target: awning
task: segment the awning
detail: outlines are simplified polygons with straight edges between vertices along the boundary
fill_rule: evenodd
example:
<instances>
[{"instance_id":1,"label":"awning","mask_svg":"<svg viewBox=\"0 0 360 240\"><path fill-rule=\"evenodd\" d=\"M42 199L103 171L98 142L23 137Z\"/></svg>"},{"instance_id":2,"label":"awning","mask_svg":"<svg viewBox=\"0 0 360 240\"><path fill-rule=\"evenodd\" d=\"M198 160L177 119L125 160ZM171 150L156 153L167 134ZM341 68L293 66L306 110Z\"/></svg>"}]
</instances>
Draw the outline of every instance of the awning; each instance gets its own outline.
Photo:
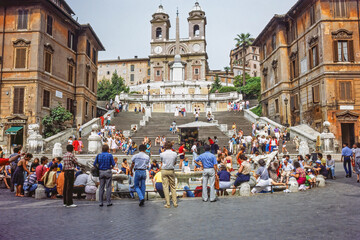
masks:
<instances>
[{"instance_id":1,"label":"awning","mask_svg":"<svg viewBox=\"0 0 360 240\"><path fill-rule=\"evenodd\" d=\"M193 122L177 126L179 128L192 128L209 127L218 126L218 124L211 123L199 121L194 121L196 122Z\"/></svg>"},{"instance_id":2,"label":"awning","mask_svg":"<svg viewBox=\"0 0 360 240\"><path fill-rule=\"evenodd\" d=\"M5 134L12 135L16 135L19 130L20 132L20 130L24 128L22 127L17 127L13 126L15 127L10 127L9 129L5 130Z\"/></svg>"}]
</instances>

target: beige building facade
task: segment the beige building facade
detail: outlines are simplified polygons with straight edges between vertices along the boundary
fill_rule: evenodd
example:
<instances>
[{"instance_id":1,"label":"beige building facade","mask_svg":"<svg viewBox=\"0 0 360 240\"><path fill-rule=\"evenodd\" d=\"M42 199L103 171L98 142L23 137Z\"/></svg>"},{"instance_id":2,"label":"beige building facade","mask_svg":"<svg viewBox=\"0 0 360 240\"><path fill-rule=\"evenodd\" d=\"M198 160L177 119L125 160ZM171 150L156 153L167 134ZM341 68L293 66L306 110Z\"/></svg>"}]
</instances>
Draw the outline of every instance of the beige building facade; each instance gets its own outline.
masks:
<instances>
[{"instance_id":1,"label":"beige building facade","mask_svg":"<svg viewBox=\"0 0 360 240\"><path fill-rule=\"evenodd\" d=\"M49 114L51 109L61 104L74 114L75 124L82 124L96 117L97 63L97 52L105 49L90 25L81 25L72 18L73 12L67 3L63 0L41 0L35 1L13 0L2 0L0 8L0 53L1 58L0 87L0 145L10 148L13 145L25 145L28 128L29 124L37 123L41 125L42 119Z\"/></svg>"},{"instance_id":2,"label":"beige building facade","mask_svg":"<svg viewBox=\"0 0 360 240\"><path fill-rule=\"evenodd\" d=\"M127 86L137 85L151 82L150 81L150 65L149 58L138 58L136 55L135 58L131 59L104 60L98 62L98 81L105 79L111 80L112 75L116 71L117 74L124 79Z\"/></svg>"},{"instance_id":3,"label":"beige building facade","mask_svg":"<svg viewBox=\"0 0 360 240\"><path fill-rule=\"evenodd\" d=\"M230 67L231 71L235 74L233 75L236 76L242 75L243 69L243 63L242 63L244 55L245 53L245 72L251 77L260 77L260 51L259 47L255 46L250 46L244 49L241 46L231 50L230 55Z\"/></svg>"},{"instance_id":4,"label":"beige building facade","mask_svg":"<svg viewBox=\"0 0 360 240\"><path fill-rule=\"evenodd\" d=\"M263 109L263 114L280 123L294 125L305 123L322 132L323 124L326 120L331 123L331 130L335 135L339 143L347 143L352 144L359 141L360 121L360 66L359 31L358 24L360 17L357 0L304 0L296 3L285 15L275 15L254 42L261 50L262 91L261 102Z\"/></svg>"}]
</instances>

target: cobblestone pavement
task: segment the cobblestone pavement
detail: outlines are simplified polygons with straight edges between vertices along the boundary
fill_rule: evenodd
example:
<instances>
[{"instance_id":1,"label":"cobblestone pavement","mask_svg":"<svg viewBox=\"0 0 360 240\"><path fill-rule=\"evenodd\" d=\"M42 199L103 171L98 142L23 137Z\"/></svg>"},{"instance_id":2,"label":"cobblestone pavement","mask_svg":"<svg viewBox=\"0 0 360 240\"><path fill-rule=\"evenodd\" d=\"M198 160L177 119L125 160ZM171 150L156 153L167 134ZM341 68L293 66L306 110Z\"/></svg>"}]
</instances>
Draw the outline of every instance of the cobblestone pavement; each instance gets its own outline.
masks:
<instances>
[{"instance_id":1,"label":"cobblestone pavement","mask_svg":"<svg viewBox=\"0 0 360 240\"><path fill-rule=\"evenodd\" d=\"M282 193L266 194L261 194L251 197L232 197L222 198L216 203L205 203L198 199L189 199L179 200L179 208L164 209L162 200L148 201L145 207L140 208L137 201L125 200L115 200L113 206L100 208L95 202L81 201L74 201L79 206L73 209L63 208L61 200L46 200L40 201L30 198L16 198L6 190L0 189L0 239L146 239L219 239L223 238L236 239L360 239L360 226L359 189L360 183L356 183L356 177L349 179L344 176L342 166L338 164L337 169L338 180L328 180L326 188L318 188L304 192L286 194Z\"/></svg>"}]
</instances>

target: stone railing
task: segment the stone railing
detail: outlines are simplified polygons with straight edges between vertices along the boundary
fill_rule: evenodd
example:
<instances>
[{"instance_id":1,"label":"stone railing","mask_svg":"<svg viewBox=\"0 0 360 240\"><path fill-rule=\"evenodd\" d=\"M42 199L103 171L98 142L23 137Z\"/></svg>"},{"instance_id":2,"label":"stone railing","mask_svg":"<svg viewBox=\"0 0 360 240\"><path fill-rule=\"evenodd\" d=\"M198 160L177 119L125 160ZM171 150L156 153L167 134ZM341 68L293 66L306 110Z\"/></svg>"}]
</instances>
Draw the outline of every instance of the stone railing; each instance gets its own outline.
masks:
<instances>
[{"instance_id":1,"label":"stone railing","mask_svg":"<svg viewBox=\"0 0 360 240\"><path fill-rule=\"evenodd\" d=\"M237 100L239 99L243 96L237 92L231 92L227 93L212 93L208 95L209 94L153 94L149 96L149 101L153 102L158 101L182 101L186 100L191 101L206 101L209 99L210 101L225 100ZM121 93L118 99L121 101L135 101L144 102L148 101L148 97L145 93L144 95L139 94L135 94Z\"/></svg>"},{"instance_id":2,"label":"stone railing","mask_svg":"<svg viewBox=\"0 0 360 240\"><path fill-rule=\"evenodd\" d=\"M52 149L54 147L55 143L61 143L62 145L67 142L70 136L76 135L76 129L72 128L70 128L48 138L44 139L44 145L46 150L48 151ZM92 129L92 125L95 124L101 125L101 121L100 118L95 118L90 121L82 125L82 136L86 136L91 133ZM104 116L105 118L109 115L114 118L114 110L112 110L107 112Z\"/></svg>"},{"instance_id":3,"label":"stone railing","mask_svg":"<svg viewBox=\"0 0 360 240\"><path fill-rule=\"evenodd\" d=\"M303 140L308 142L309 147L315 149L316 141L317 137L321 134L305 124L301 124L301 125L290 127L290 134L291 138L292 138L296 136L300 139L301 142ZM250 110L253 108L244 110L244 117L251 122L255 123L257 122L269 124L272 130L276 127L280 129L282 129L286 127L266 117L260 117L255 114Z\"/></svg>"}]
</instances>

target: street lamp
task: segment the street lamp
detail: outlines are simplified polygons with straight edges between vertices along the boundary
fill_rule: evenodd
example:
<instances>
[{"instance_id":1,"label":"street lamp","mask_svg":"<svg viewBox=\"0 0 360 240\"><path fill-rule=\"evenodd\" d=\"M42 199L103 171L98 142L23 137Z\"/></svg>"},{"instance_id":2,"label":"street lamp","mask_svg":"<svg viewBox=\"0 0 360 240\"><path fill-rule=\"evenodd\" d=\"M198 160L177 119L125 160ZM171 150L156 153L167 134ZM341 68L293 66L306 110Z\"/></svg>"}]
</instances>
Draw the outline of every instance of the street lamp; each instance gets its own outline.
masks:
<instances>
[{"instance_id":1,"label":"street lamp","mask_svg":"<svg viewBox=\"0 0 360 240\"><path fill-rule=\"evenodd\" d=\"M208 93L208 107L210 107L210 96L209 98L210 92L210 84L207 85Z\"/></svg>"},{"instance_id":2,"label":"street lamp","mask_svg":"<svg viewBox=\"0 0 360 240\"><path fill-rule=\"evenodd\" d=\"M148 92L148 96L147 105L149 108L150 104L150 100L149 102L150 94L150 85L147 86Z\"/></svg>"},{"instance_id":3,"label":"street lamp","mask_svg":"<svg viewBox=\"0 0 360 240\"><path fill-rule=\"evenodd\" d=\"M286 122L285 126L288 127L289 126L288 121L288 111L287 110L288 100L285 96L284 102L285 104L286 118Z\"/></svg>"}]
</instances>

